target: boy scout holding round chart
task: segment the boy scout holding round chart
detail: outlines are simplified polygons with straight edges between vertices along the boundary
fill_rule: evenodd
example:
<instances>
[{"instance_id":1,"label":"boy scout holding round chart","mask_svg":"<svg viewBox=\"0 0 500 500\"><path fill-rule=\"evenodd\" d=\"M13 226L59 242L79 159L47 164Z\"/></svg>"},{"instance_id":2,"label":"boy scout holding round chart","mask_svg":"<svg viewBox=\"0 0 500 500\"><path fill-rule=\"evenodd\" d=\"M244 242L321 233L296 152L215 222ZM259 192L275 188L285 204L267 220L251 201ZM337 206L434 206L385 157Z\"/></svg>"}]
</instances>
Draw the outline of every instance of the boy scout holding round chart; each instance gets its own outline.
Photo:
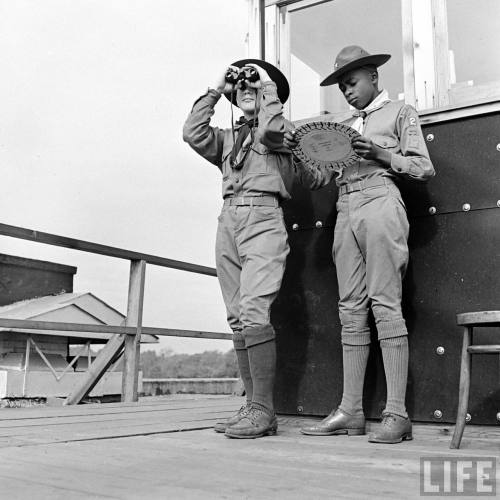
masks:
<instances>
[{"instance_id":1,"label":"boy scout holding round chart","mask_svg":"<svg viewBox=\"0 0 500 500\"><path fill-rule=\"evenodd\" d=\"M352 118L344 122L362 135L352 140L352 147L361 159L346 168L336 180L339 190L337 209L338 213L334 236L333 257L336 267L339 291L339 314L342 327L341 336L343 352L343 397L338 408L318 424L302 428L301 432L308 435L365 434L365 420L362 404L363 386L370 345L370 332L368 324L369 307L373 312L382 353L387 386L387 400L380 429L369 437L369 442L394 443L412 439L412 427L405 406L408 365L408 351L407 330L401 309L402 281L408 262L408 248L407 243L409 227L405 207L395 180L400 177L424 182L435 174L420 128L417 112L410 105L390 100L387 91L379 90L377 68L389 60L390 55L384 54L371 55L359 46L348 46L341 50L336 59L333 73L322 82L321 86L338 84L346 100L355 110ZM298 145L293 132L286 132L284 143L292 149ZM322 178L325 184L334 177L331 171L330 178Z\"/></svg>"}]
</instances>

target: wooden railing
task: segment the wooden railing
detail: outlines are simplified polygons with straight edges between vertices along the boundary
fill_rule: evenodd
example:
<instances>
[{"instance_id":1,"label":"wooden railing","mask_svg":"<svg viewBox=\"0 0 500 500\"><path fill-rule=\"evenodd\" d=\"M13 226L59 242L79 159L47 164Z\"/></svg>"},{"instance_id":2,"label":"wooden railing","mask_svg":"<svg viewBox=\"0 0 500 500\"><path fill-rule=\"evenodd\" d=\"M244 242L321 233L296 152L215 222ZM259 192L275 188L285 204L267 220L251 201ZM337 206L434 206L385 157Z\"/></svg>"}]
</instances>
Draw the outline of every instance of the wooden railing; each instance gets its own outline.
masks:
<instances>
[{"instance_id":1,"label":"wooden railing","mask_svg":"<svg viewBox=\"0 0 500 500\"><path fill-rule=\"evenodd\" d=\"M123 349L124 358L122 382L122 401L130 402L137 401L137 393L141 334L212 339L231 339L233 335L226 333L147 327L142 327L143 306L146 264L148 264L216 277L216 272L213 268L99 244L4 224L0 224L0 235L52 245L130 261L130 271L127 306L127 315L123 325L118 326L8 319L0 317L0 327L30 330L53 330L92 333L108 333L113 334L89 368L83 381L66 400L64 404L77 404L90 392Z\"/></svg>"}]
</instances>

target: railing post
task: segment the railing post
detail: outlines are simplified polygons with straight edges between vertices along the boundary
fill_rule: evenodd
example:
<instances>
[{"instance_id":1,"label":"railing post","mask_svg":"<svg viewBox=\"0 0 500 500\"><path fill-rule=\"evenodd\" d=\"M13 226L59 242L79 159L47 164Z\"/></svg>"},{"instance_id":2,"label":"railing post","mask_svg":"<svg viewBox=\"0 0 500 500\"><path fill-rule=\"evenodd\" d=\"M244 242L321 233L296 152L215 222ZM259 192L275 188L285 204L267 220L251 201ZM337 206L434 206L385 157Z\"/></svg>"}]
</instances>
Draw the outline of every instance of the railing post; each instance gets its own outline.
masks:
<instances>
[{"instance_id":1,"label":"railing post","mask_svg":"<svg viewBox=\"0 0 500 500\"><path fill-rule=\"evenodd\" d=\"M26 389L30 358L31 340L31 335L27 335L26 346L26 350L25 359L24 372L23 381L22 396L26 398Z\"/></svg>"},{"instance_id":2,"label":"railing post","mask_svg":"<svg viewBox=\"0 0 500 500\"><path fill-rule=\"evenodd\" d=\"M136 335L126 335L125 341L122 386L122 395L121 400L124 402L133 402L138 400L138 380L140 349L140 343L142 322L145 276L146 261L142 260L131 260L127 311L126 326L132 326L137 328Z\"/></svg>"}]
</instances>

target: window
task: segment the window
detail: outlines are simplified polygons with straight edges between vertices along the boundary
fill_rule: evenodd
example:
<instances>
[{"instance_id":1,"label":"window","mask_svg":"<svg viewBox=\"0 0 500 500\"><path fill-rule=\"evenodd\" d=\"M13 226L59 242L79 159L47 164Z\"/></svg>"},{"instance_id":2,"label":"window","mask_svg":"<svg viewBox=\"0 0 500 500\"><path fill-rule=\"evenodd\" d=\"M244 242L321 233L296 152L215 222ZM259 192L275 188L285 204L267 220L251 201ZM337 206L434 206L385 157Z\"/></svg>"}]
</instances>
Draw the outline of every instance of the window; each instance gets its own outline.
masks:
<instances>
[{"instance_id":1,"label":"window","mask_svg":"<svg viewBox=\"0 0 500 500\"><path fill-rule=\"evenodd\" d=\"M449 0L447 4L448 36L450 67L449 103L453 105L495 97L500 97L500 65L498 57L500 50L500 2L496 0Z\"/></svg>"},{"instance_id":2,"label":"window","mask_svg":"<svg viewBox=\"0 0 500 500\"><path fill-rule=\"evenodd\" d=\"M403 99L420 110L465 107L473 104L500 101L500 65L497 60L500 47L500 0L385 0L381 3L370 0L267 0L268 10L278 12L280 20L275 22L275 44L269 44L277 50L272 55L290 79L291 93L288 110L291 120L309 119L325 113L334 114L334 119L347 116L349 108L337 86L320 87L319 82L332 72L336 55L345 45L360 45L371 53L389 53L393 56L380 70L380 87L387 89L392 100Z\"/></svg>"},{"instance_id":3,"label":"window","mask_svg":"<svg viewBox=\"0 0 500 500\"><path fill-rule=\"evenodd\" d=\"M319 83L334 70L334 64L337 53L346 45L359 45L371 53L391 53L393 58L381 68L381 86L388 89L391 99L403 98L403 68L401 42L401 13L400 0L385 0L381 9L381 3L370 0L335 0L299 10L291 11L289 15L290 31L290 73L292 85L292 91L290 107L291 116L294 120L326 113L349 111L349 107L337 86L320 87Z\"/></svg>"}]
</instances>

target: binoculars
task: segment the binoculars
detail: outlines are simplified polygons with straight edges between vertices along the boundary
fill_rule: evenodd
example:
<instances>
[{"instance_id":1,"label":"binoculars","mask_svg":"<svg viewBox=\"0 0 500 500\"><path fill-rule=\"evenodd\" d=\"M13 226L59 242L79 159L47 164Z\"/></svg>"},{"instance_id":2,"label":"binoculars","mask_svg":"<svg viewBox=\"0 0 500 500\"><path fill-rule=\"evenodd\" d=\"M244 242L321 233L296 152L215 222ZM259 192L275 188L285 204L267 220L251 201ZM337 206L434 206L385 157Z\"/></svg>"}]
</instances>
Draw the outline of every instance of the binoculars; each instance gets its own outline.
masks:
<instances>
[{"instance_id":1,"label":"binoculars","mask_svg":"<svg viewBox=\"0 0 500 500\"><path fill-rule=\"evenodd\" d=\"M254 68L250 67L243 67L238 71L230 69L226 73L226 77L225 75L226 82L235 85L239 84L240 87L243 91L246 87L248 82L257 82L259 79L259 74Z\"/></svg>"}]
</instances>

